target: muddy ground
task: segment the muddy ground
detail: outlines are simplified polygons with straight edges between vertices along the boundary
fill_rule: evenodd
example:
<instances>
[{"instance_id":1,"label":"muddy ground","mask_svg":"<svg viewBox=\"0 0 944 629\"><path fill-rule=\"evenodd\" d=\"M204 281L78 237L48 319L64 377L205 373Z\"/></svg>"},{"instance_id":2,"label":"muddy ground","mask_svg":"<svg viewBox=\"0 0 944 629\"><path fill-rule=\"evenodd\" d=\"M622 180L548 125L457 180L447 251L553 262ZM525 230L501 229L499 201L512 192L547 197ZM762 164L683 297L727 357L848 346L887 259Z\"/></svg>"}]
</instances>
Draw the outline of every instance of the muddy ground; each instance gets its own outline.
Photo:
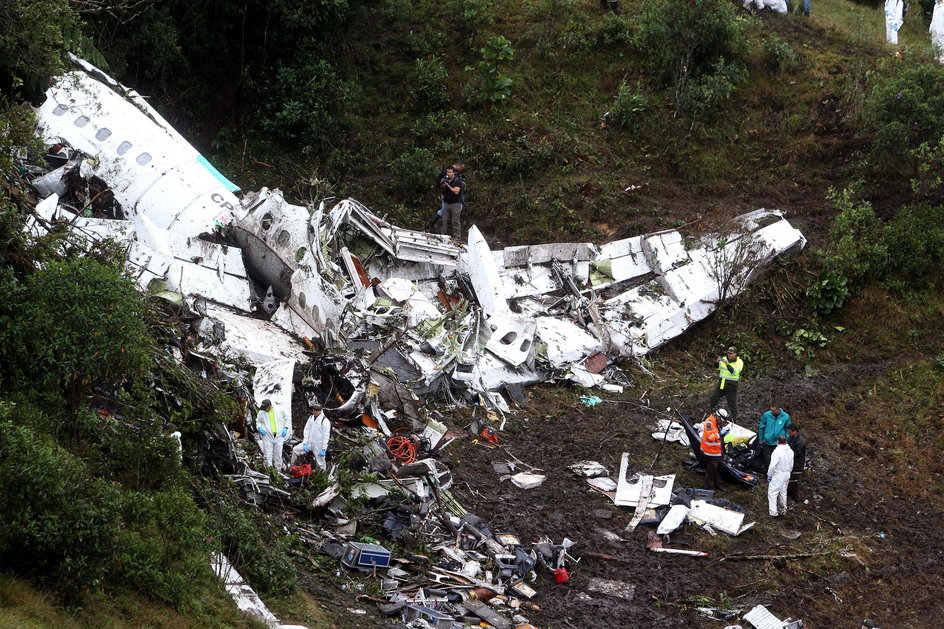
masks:
<instances>
[{"instance_id":1,"label":"muddy ground","mask_svg":"<svg viewBox=\"0 0 944 629\"><path fill-rule=\"evenodd\" d=\"M622 451L630 453L631 470L677 475L676 486L706 487L704 479L681 466L689 449L669 443L653 465L660 444L651 437L650 425L665 407L679 408L687 416L701 413L711 385L706 381L702 397L672 393L650 398L648 407L637 403L643 389L634 387L591 409L576 400L579 392L568 387L531 389L532 398L506 430L499 448L468 442L451 452L458 462L454 492L466 507L487 520L494 531L513 532L529 543L545 535L559 543L565 536L578 542L573 553L583 559L570 569L571 580L558 586L546 571L539 576L537 601L543 611L529 617L539 627L720 627L719 622L701 618L693 607L721 605L747 609L762 603L780 617L802 618L811 627L857 627L856 620L873 616L885 627L944 627L944 538L940 533L941 497L906 498L881 480L881 453L855 435L865 428L867 413L850 414L850 432L839 435L818 433L816 412L860 376L851 369L812 380L798 373L793 378L746 380L741 392L741 423L755 429L760 411L774 395L805 429L812 467L804 479L801 500L784 518L767 517L765 484L753 490L726 484L721 496L741 504L756 527L735 538L720 534L716 538L690 525L675 535L694 548L710 552L709 559L646 552L647 525L624 535L632 510L614 506L608 498L591 490L566 467L582 458L601 461L616 475ZM540 469L548 478L541 487L527 491L500 481L490 462L514 460L508 454ZM586 591L592 576L636 585L635 597L631 602ZM809 555L790 559L736 559L744 555ZM888 364L858 365L859 371L883 373ZM795 541L783 536L789 530L801 533ZM614 556L611 561L590 556L590 552Z\"/></svg>"}]
</instances>

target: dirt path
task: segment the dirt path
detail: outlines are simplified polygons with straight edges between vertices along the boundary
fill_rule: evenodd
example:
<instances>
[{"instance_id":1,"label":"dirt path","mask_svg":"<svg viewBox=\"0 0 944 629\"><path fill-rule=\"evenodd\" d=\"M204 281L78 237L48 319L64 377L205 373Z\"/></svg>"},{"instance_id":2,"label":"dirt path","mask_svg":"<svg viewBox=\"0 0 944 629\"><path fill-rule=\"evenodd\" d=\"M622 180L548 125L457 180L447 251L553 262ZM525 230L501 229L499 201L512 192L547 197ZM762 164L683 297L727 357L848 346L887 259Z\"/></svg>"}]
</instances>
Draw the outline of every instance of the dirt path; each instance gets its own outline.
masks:
<instances>
[{"instance_id":1,"label":"dirt path","mask_svg":"<svg viewBox=\"0 0 944 629\"><path fill-rule=\"evenodd\" d=\"M944 588L944 538L941 533L942 503L929 497L918 503L898 497L893 487L881 482L881 465L855 445L854 435L862 426L849 425L849 434L808 436L814 469L806 474L802 497L809 500L776 521L766 515L766 485L753 490L727 486L722 495L742 505L758 526L734 539L721 534L715 538L690 526L678 534L696 548L712 553L708 559L653 554L645 551L647 525L623 535L632 510L614 506L607 497L591 491L565 467L583 458L603 462L616 476L622 451L630 453L631 471L648 470L660 445L649 434L656 414L633 403L641 391L627 390L620 403L605 403L589 409L578 401L576 391L564 387L528 390L533 398L502 436L502 449L465 441L452 454L458 459L456 494L466 507L487 520L496 532L514 532L527 544L545 535L558 544L564 536L578 542L573 554L583 557L567 583L558 585L543 571L537 585L542 613L530 619L540 627L718 627L717 622L699 617L693 606L727 604L746 609L762 602L780 617L802 618L812 627L842 627L868 616L878 617L883 627L944 627L928 618L944 618L944 605L937 594ZM816 412L853 380L877 376L890 367L889 361L836 368L815 381L798 374L750 382L742 397L745 408L760 408L773 393L811 427L816 425ZM512 461L508 453L540 469L548 478L542 486L527 492L499 479L490 463ZM652 471L658 474L677 474L676 486L705 487L704 480L681 466L689 451L678 444L668 444ZM588 592L588 581L595 576L636 585L635 599L629 601ZM829 553L791 561L725 561L725 554L786 555L806 553ZM652 399L651 408L675 407L682 400L674 396ZM792 529L801 532L793 542L781 534ZM616 557L612 561L589 556L591 552ZM755 421L745 416L741 423L756 429Z\"/></svg>"}]
</instances>

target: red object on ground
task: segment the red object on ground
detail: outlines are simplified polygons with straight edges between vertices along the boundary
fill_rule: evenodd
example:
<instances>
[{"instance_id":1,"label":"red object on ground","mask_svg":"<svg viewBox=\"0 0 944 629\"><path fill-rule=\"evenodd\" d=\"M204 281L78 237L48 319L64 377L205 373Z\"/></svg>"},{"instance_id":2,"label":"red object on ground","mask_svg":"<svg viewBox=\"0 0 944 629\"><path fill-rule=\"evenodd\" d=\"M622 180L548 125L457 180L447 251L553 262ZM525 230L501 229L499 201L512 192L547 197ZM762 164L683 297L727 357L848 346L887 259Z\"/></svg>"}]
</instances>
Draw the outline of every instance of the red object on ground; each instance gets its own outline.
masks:
<instances>
[{"instance_id":1,"label":"red object on ground","mask_svg":"<svg viewBox=\"0 0 944 629\"><path fill-rule=\"evenodd\" d=\"M565 568L559 568L552 571L554 575L557 583L560 584L565 582L569 580L569 574Z\"/></svg>"},{"instance_id":2,"label":"red object on ground","mask_svg":"<svg viewBox=\"0 0 944 629\"><path fill-rule=\"evenodd\" d=\"M407 437L398 435L390 438L387 442L387 446L392 456L402 463L411 463L415 461L416 451L415 444Z\"/></svg>"},{"instance_id":3,"label":"red object on ground","mask_svg":"<svg viewBox=\"0 0 944 629\"><path fill-rule=\"evenodd\" d=\"M309 476L311 476L313 472L310 464L302 464L304 465L296 466L291 468L291 472L293 477L298 478Z\"/></svg>"}]
</instances>

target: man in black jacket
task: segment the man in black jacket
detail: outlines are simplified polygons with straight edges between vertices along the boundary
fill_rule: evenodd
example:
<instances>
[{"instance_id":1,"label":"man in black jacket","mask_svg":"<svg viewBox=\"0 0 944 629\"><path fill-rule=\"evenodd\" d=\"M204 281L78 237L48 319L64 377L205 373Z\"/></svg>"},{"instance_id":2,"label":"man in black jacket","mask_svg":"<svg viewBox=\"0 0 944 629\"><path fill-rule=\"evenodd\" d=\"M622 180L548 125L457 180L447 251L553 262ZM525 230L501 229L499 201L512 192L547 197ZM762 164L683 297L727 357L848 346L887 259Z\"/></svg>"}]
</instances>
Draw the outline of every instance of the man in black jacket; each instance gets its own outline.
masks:
<instances>
[{"instance_id":1,"label":"man in black jacket","mask_svg":"<svg viewBox=\"0 0 944 629\"><path fill-rule=\"evenodd\" d=\"M445 201L443 200L440 207L430 218L427 223L427 231L432 232L436 224L443 215L445 208ZM435 184L435 188L441 197L442 187L442 183L446 177L446 169L443 169L436 178ZM461 160L456 160L452 166L455 171L457 176L465 183L464 179L462 179L462 173L465 167L465 163ZM465 187L463 186L462 196L461 200L462 208L465 209Z\"/></svg>"},{"instance_id":2,"label":"man in black jacket","mask_svg":"<svg viewBox=\"0 0 944 629\"><path fill-rule=\"evenodd\" d=\"M794 500L799 500L799 491L798 486L800 478L803 474L805 465L806 451L806 447L804 437L800 434L800 430L796 423L792 423L787 427L788 437L787 443L794 452L794 464L790 480L788 486L788 496Z\"/></svg>"},{"instance_id":3,"label":"man in black jacket","mask_svg":"<svg viewBox=\"0 0 944 629\"><path fill-rule=\"evenodd\" d=\"M463 207L462 202L464 195L464 182L457 175L454 167L450 166L446 170L446 177L441 183L444 205L442 219L441 233L445 235L452 232L453 238L461 239L461 214Z\"/></svg>"}]
</instances>

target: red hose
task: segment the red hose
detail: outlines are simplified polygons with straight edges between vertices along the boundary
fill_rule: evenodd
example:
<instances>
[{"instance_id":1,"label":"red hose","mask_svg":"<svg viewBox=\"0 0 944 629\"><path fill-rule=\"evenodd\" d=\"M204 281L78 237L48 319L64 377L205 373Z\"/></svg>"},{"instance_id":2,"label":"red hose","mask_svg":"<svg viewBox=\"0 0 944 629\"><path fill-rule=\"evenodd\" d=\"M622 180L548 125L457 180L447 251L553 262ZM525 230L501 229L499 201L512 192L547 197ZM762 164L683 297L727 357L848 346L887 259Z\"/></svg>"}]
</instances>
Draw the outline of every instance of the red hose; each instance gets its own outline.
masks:
<instances>
[{"instance_id":1,"label":"red hose","mask_svg":"<svg viewBox=\"0 0 944 629\"><path fill-rule=\"evenodd\" d=\"M394 436L387 440L387 446L392 456L402 463L413 463L416 459L416 447L412 440L404 436Z\"/></svg>"}]
</instances>

